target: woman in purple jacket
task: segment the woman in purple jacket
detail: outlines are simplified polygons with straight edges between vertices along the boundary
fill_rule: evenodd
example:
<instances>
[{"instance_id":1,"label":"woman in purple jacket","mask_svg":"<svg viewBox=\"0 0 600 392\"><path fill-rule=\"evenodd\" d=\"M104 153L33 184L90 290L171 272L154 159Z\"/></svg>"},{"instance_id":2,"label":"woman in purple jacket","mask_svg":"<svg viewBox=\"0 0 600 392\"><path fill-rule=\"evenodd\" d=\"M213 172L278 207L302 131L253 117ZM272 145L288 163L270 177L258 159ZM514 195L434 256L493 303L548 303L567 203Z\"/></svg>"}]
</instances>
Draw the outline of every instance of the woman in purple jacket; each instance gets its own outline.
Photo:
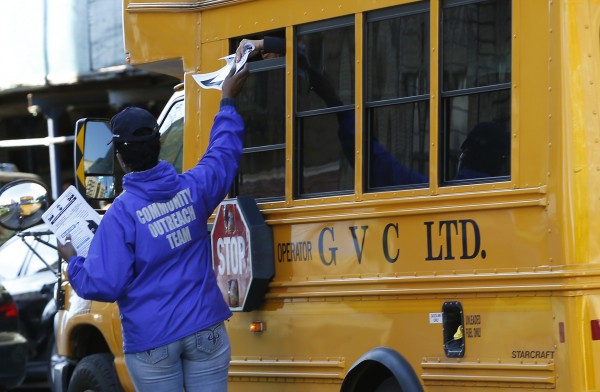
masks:
<instances>
[{"instance_id":1,"label":"woman in purple jacket","mask_svg":"<svg viewBox=\"0 0 600 392\"><path fill-rule=\"evenodd\" d=\"M222 100L210 136L210 142L205 154L195 167L182 174L177 174L172 164L159 160L160 142L156 120L149 112L138 108L126 108L111 119L111 127L118 159L126 174L123 178L124 192L116 198L104 216L91 243L87 257L78 256L70 243L59 245L59 250L68 263L69 280L78 295L85 299L118 303L121 316L126 366L138 391L154 391L222 391L226 391L231 348L223 322L232 315L221 294L212 268L207 220L226 195L238 170L244 135L244 124L236 109L236 99L249 73L245 66L239 73L228 75L222 86Z\"/></svg>"}]
</instances>

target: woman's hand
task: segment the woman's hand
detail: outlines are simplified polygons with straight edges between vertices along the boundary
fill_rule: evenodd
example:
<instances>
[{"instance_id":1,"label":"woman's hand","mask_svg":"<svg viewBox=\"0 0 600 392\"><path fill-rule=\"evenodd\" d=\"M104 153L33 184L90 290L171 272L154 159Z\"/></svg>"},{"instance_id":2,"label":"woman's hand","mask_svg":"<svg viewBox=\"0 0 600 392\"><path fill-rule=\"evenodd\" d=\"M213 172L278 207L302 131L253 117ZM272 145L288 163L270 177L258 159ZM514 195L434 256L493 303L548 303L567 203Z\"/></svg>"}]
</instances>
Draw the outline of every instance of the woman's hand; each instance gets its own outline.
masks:
<instances>
[{"instance_id":1,"label":"woman's hand","mask_svg":"<svg viewBox=\"0 0 600 392\"><path fill-rule=\"evenodd\" d=\"M64 260L67 260L71 257L77 255L77 253L75 249L71 243L71 236L67 235L65 242L63 245L60 241L57 241L57 248L61 256Z\"/></svg>"}]
</instances>

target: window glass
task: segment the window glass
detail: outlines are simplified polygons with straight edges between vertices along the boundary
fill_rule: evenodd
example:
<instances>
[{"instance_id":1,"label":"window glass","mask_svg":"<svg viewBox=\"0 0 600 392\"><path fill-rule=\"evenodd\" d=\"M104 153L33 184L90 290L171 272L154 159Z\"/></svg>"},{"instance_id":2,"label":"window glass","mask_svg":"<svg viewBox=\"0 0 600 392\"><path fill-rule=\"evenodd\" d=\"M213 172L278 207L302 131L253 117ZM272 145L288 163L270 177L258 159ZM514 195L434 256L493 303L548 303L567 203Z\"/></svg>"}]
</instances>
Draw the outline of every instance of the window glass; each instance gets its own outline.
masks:
<instances>
[{"instance_id":1,"label":"window glass","mask_svg":"<svg viewBox=\"0 0 600 392\"><path fill-rule=\"evenodd\" d=\"M475 3L457 6L451 6L457 1L446 1L447 6L443 11L443 90L448 91L510 82L511 76L511 9L509 0L489 0Z\"/></svg>"},{"instance_id":2,"label":"window glass","mask_svg":"<svg viewBox=\"0 0 600 392\"><path fill-rule=\"evenodd\" d=\"M169 162L173 165L178 173L182 173L183 141L184 113L185 112L184 101L181 100L174 103L161 125L161 150L159 158Z\"/></svg>"},{"instance_id":3,"label":"window glass","mask_svg":"<svg viewBox=\"0 0 600 392\"><path fill-rule=\"evenodd\" d=\"M466 3L453 0L445 0L442 17L443 24L442 33L443 50L442 57L442 105L440 137L442 145L440 162L442 171L440 178L443 184L453 184L463 181L498 181L510 178L510 147L511 97L510 93L511 61L511 0L490 0Z\"/></svg>"},{"instance_id":4,"label":"window glass","mask_svg":"<svg viewBox=\"0 0 600 392\"><path fill-rule=\"evenodd\" d=\"M238 100L240 111L245 123L246 133L244 147L248 148L285 143L285 68L277 68L272 70L258 71L250 73Z\"/></svg>"},{"instance_id":5,"label":"window glass","mask_svg":"<svg viewBox=\"0 0 600 392\"><path fill-rule=\"evenodd\" d=\"M366 40L367 50L367 101L373 101L429 94L429 12L423 10L424 6L417 7L411 6L379 11L370 15L368 19Z\"/></svg>"},{"instance_id":6,"label":"window glass","mask_svg":"<svg viewBox=\"0 0 600 392\"><path fill-rule=\"evenodd\" d=\"M315 28L319 31L308 30L306 33L300 32L297 37L297 95L297 108L299 112L336 106L354 104L354 82L355 68L354 25L349 25L328 29L326 25L323 29Z\"/></svg>"},{"instance_id":7,"label":"window glass","mask_svg":"<svg viewBox=\"0 0 600 392\"><path fill-rule=\"evenodd\" d=\"M51 267L57 268L58 262L58 255L57 250L47 245L36 240L34 236L26 236L24 243L21 237L15 236L5 243L0 249L0 280L5 280L17 278L19 276L27 276L48 268L44 263L25 243L29 244ZM54 235L43 234L39 236L40 239L56 246L56 239Z\"/></svg>"},{"instance_id":8,"label":"window glass","mask_svg":"<svg viewBox=\"0 0 600 392\"><path fill-rule=\"evenodd\" d=\"M15 231L2 227L0 227L0 245L2 245L7 241L14 235Z\"/></svg>"},{"instance_id":9,"label":"window glass","mask_svg":"<svg viewBox=\"0 0 600 392\"><path fill-rule=\"evenodd\" d=\"M245 135L243 154L237 179L232 190L232 195L251 195L257 198L281 198L285 196L285 112L285 59L282 54L272 54L248 63L250 73L238 98L239 111L244 120L246 130Z\"/></svg>"},{"instance_id":10,"label":"window glass","mask_svg":"<svg viewBox=\"0 0 600 392\"><path fill-rule=\"evenodd\" d=\"M353 18L341 18L308 25L300 26L297 33L296 101L297 109L295 162L298 174L295 185L296 196L307 196L311 194L349 192L354 189L355 120L354 101L355 55Z\"/></svg>"},{"instance_id":11,"label":"window glass","mask_svg":"<svg viewBox=\"0 0 600 392\"><path fill-rule=\"evenodd\" d=\"M426 185L429 181L429 69L430 65L429 46L429 21L428 2L380 10L367 15L366 32L366 77L367 89L365 138L367 157L365 161L367 190L375 190L386 187L419 186Z\"/></svg>"},{"instance_id":12,"label":"window glass","mask_svg":"<svg viewBox=\"0 0 600 392\"><path fill-rule=\"evenodd\" d=\"M354 181L354 110L342 112L313 116L300 119L299 128L304 130L300 143L302 175L300 179L299 192L304 195L313 193L352 190ZM342 124L351 124L351 129L345 128Z\"/></svg>"},{"instance_id":13,"label":"window glass","mask_svg":"<svg viewBox=\"0 0 600 392\"><path fill-rule=\"evenodd\" d=\"M27 254L30 253L25 244L18 237L14 237L6 243L0 250L0 279L13 279L17 277L25 261L29 258Z\"/></svg>"},{"instance_id":14,"label":"window glass","mask_svg":"<svg viewBox=\"0 0 600 392\"><path fill-rule=\"evenodd\" d=\"M510 127L510 90L501 90L486 93L474 94L449 98L445 102L447 108L445 122L450 130L447 134L448 138L445 143L448 147L446 159L446 169L444 173L444 180L448 181L501 176L508 176L510 172L510 135L508 131Z\"/></svg>"},{"instance_id":15,"label":"window glass","mask_svg":"<svg viewBox=\"0 0 600 392\"><path fill-rule=\"evenodd\" d=\"M242 195L252 195L256 198L266 198L278 196L284 196L285 186L285 149L277 149L273 150L262 151L243 155L238 176L238 193Z\"/></svg>"},{"instance_id":16,"label":"window glass","mask_svg":"<svg viewBox=\"0 0 600 392\"><path fill-rule=\"evenodd\" d=\"M42 259L53 268L57 268L58 264L58 255L57 250L32 238L31 237L28 241L39 255L41 258L36 255L30 253L28 256L32 259L28 264L26 269L23 274L28 275L47 269L46 265L42 260ZM38 238L54 245L56 245L56 239L54 235L43 235Z\"/></svg>"},{"instance_id":17,"label":"window glass","mask_svg":"<svg viewBox=\"0 0 600 392\"><path fill-rule=\"evenodd\" d=\"M370 110L370 120L367 128L371 130L368 151L369 157L368 168L369 166L368 187L373 188L418 184L427 184L429 172L429 106L427 101L377 107Z\"/></svg>"}]
</instances>

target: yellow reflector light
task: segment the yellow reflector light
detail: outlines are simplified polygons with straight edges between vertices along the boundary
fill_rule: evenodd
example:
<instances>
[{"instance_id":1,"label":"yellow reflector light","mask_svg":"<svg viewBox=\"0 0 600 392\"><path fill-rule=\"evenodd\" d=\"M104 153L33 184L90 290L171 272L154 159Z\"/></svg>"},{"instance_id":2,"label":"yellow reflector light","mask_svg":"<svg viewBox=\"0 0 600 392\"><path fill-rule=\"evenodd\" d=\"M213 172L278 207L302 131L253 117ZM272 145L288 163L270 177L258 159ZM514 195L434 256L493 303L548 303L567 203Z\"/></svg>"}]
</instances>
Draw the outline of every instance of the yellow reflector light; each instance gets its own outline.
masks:
<instances>
[{"instance_id":1,"label":"yellow reflector light","mask_svg":"<svg viewBox=\"0 0 600 392\"><path fill-rule=\"evenodd\" d=\"M253 321L252 323L251 321L249 328L250 332L260 333L265 331L266 327L265 323L261 321Z\"/></svg>"}]
</instances>

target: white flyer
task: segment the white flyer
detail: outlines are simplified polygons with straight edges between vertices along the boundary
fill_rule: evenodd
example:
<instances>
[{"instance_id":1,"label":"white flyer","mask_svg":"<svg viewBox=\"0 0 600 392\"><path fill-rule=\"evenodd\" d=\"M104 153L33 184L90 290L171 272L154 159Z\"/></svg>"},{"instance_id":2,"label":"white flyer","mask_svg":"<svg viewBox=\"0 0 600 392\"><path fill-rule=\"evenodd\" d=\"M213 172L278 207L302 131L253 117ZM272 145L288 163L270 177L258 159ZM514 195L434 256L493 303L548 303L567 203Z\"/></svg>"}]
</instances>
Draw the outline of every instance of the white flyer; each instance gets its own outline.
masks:
<instances>
[{"instance_id":1,"label":"white flyer","mask_svg":"<svg viewBox=\"0 0 600 392\"><path fill-rule=\"evenodd\" d=\"M74 186L69 186L49 208L41 217L44 221L55 234L58 240L64 244L67 235L71 235L71 242L78 254L85 257L87 255L91 241L101 220L101 216L90 206Z\"/></svg>"},{"instance_id":2,"label":"white flyer","mask_svg":"<svg viewBox=\"0 0 600 392\"><path fill-rule=\"evenodd\" d=\"M209 73L193 75L193 79L202 87L206 89L216 89L221 90L222 83L229 73L235 62L235 53L221 58L219 60L225 60L227 64L217 71ZM244 54L238 63L236 63L236 74L243 67L247 60L249 55L255 48L253 44L246 44L244 47Z\"/></svg>"}]
</instances>

